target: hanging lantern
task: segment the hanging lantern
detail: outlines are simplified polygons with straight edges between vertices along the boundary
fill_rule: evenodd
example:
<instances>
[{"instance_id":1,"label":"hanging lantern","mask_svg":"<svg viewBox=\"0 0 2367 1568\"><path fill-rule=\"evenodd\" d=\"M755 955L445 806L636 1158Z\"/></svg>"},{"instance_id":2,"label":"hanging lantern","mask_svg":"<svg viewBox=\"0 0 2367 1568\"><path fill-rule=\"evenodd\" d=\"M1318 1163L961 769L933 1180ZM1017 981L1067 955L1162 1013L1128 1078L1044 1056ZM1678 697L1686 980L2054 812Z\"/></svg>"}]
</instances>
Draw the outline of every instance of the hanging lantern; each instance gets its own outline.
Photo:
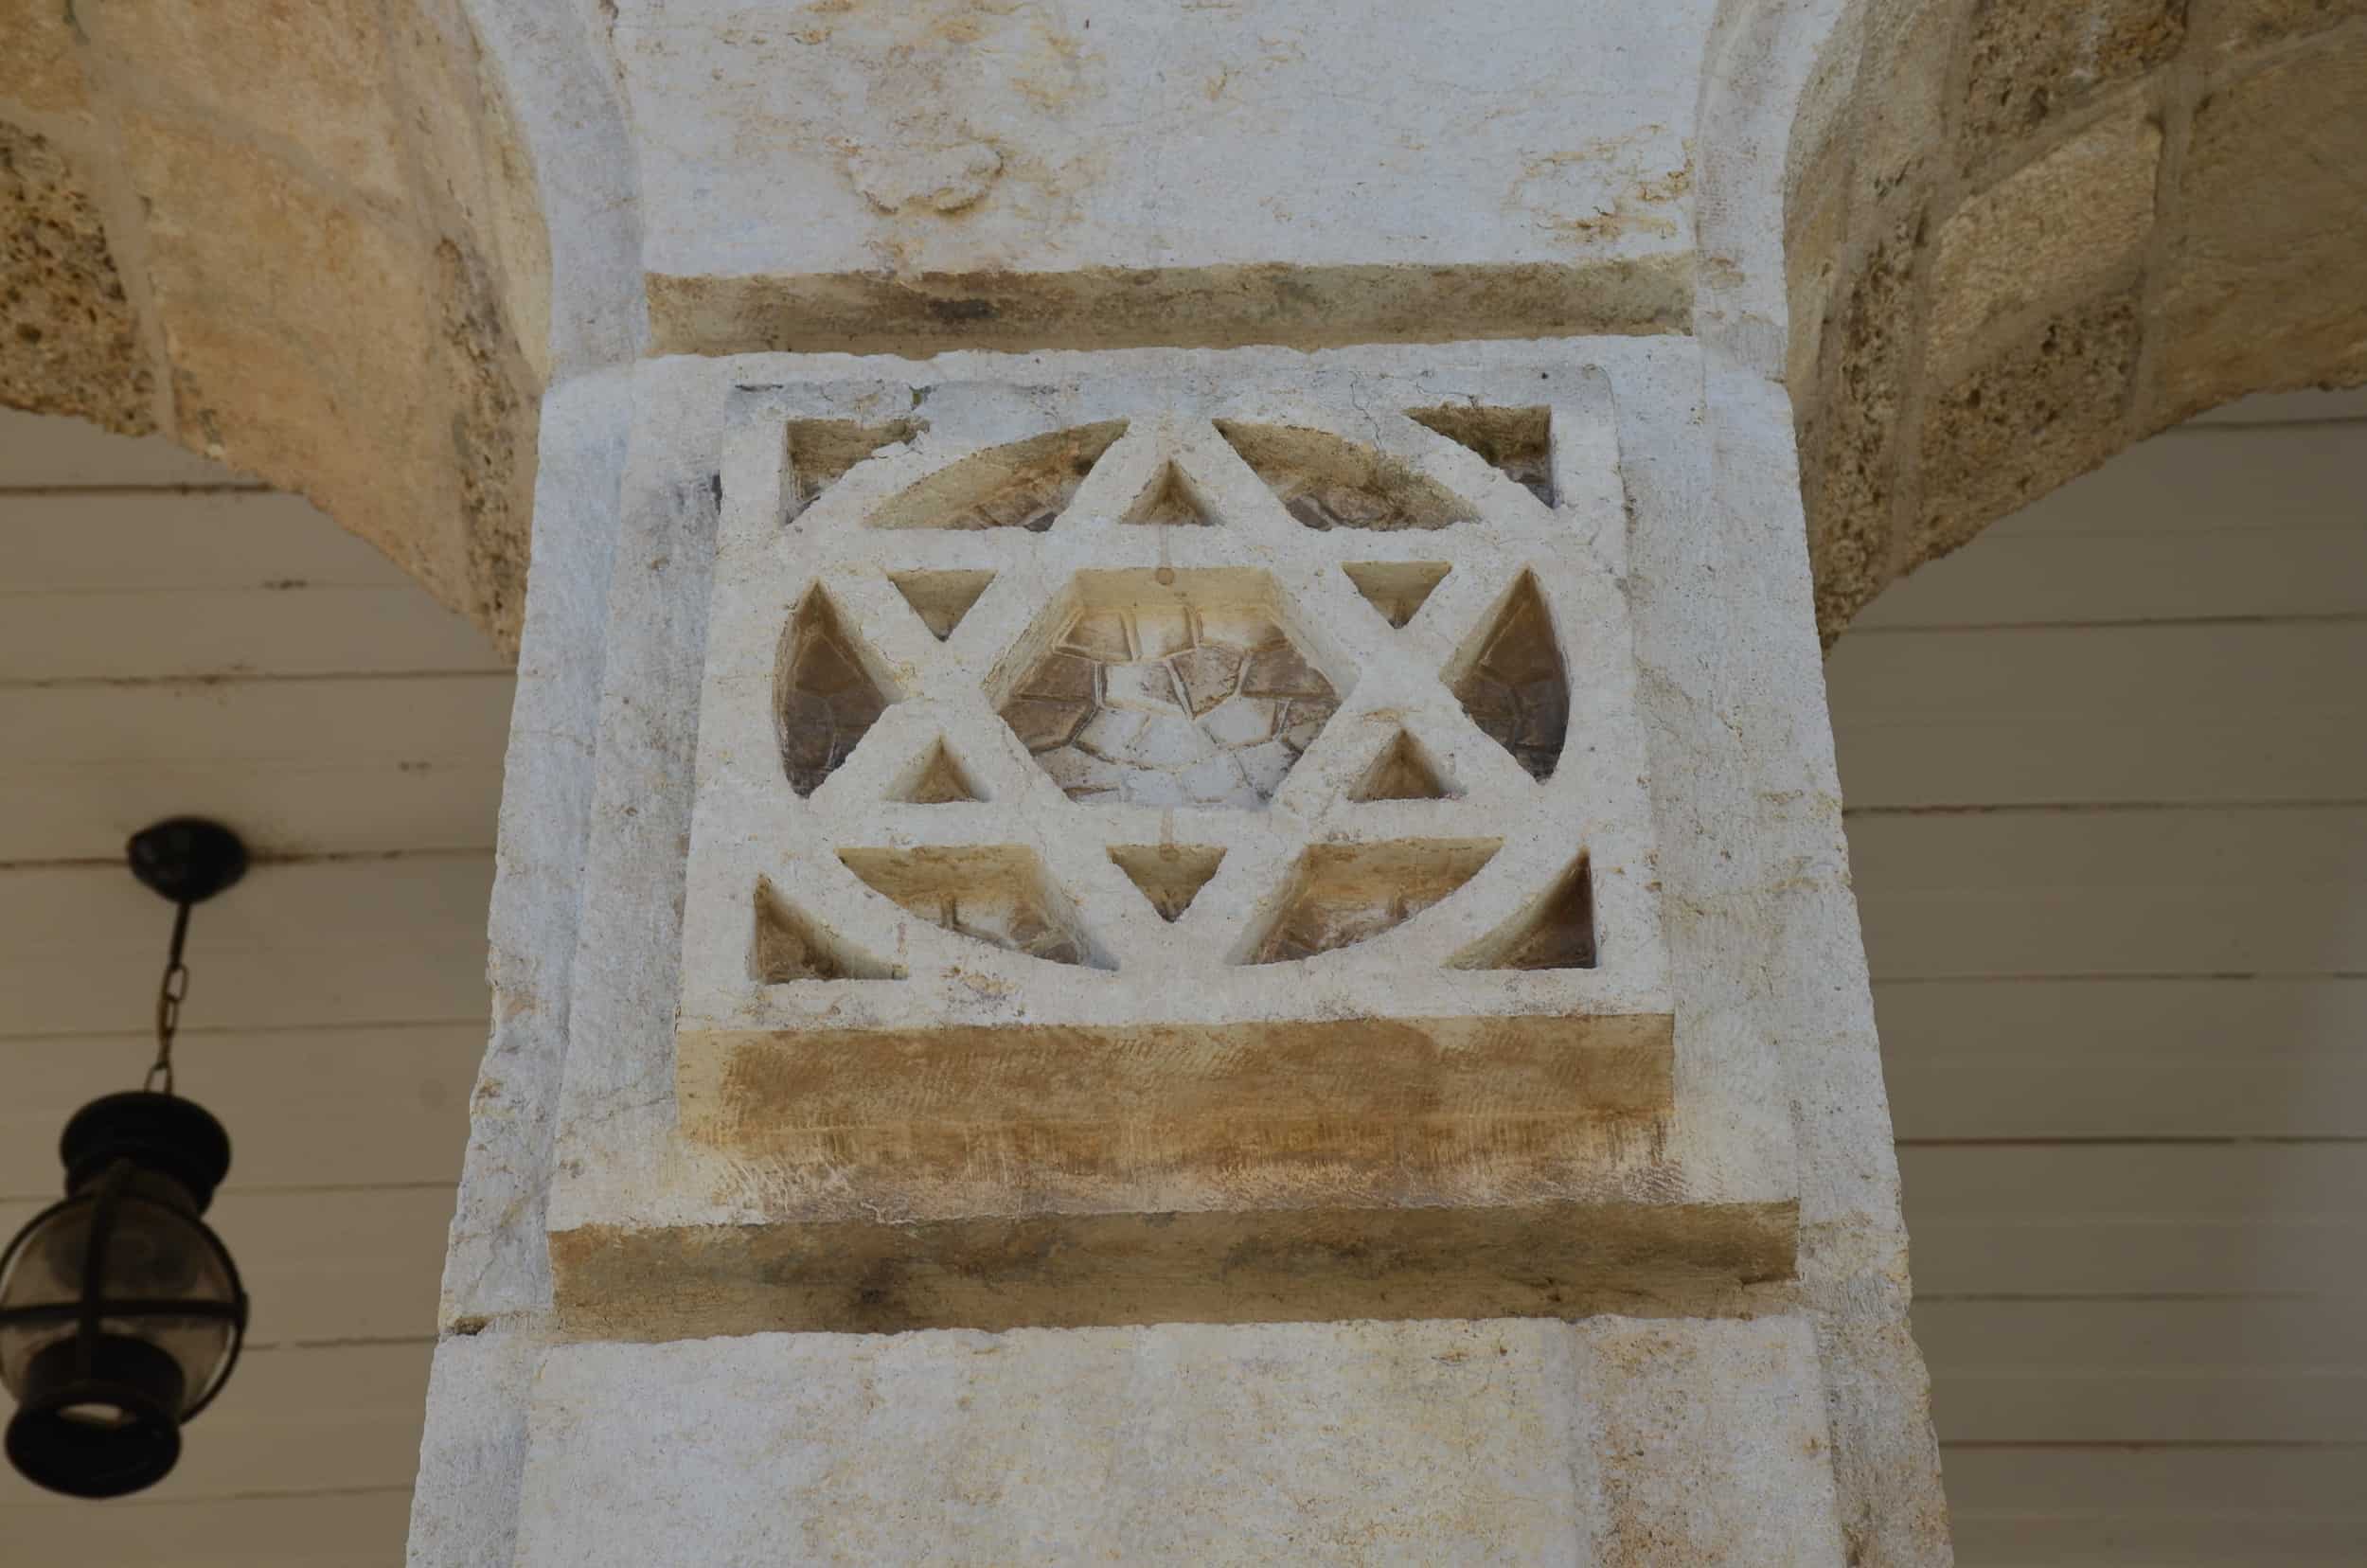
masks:
<instances>
[{"instance_id":1,"label":"hanging lantern","mask_svg":"<svg viewBox=\"0 0 2367 1568\"><path fill-rule=\"evenodd\" d=\"M177 907L157 1008L158 1054L144 1089L101 1096L70 1118L61 1141L67 1197L38 1215L0 1251L0 1381L18 1402L5 1437L9 1461L30 1481L68 1495L98 1498L136 1492L165 1476L179 1456L181 1426L207 1406L231 1374L243 1336L249 1308L231 1256L201 1218L231 1164L228 1136L213 1115L173 1094L171 1047L188 975L181 956L192 906L237 882L246 864L237 836L211 823L177 818L136 834L129 846L133 873Z\"/></svg>"}]
</instances>

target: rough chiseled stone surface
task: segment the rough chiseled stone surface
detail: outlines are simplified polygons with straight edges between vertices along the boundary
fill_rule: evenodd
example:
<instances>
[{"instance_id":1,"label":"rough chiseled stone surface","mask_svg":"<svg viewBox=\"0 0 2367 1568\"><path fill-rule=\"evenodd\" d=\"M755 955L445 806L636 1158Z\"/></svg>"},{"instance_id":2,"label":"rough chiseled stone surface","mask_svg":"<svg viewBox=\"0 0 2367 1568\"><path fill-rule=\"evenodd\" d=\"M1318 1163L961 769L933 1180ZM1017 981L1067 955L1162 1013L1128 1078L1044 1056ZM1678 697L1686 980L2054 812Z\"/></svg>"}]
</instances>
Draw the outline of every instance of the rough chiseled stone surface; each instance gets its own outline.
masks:
<instances>
[{"instance_id":1,"label":"rough chiseled stone surface","mask_svg":"<svg viewBox=\"0 0 2367 1568\"><path fill-rule=\"evenodd\" d=\"M2056 0L1973 0L1964 121L1969 148L1994 147L2073 108L2091 92L2154 69L2171 59L2184 40L2188 0L2097 0L2091 5L2072 9Z\"/></svg>"},{"instance_id":2,"label":"rough chiseled stone surface","mask_svg":"<svg viewBox=\"0 0 2367 1568\"><path fill-rule=\"evenodd\" d=\"M1876 0L1826 41L1804 90L1803 135L1787 161L1784 265L1790 317L1787 357L1822 631L1829 641L1882 586L2029 499L2161 428L2247 393L2367 380L2358 161L2342 151L2358 141L2367 45L2351 0L2109 0L2073 8L2019 0ZM1925 112L1929 82L1958 71L1966 96ZM2135 319L2113 320L2124 304L2144 302Z\"/></svg>"},{"instance_id":3,"label":"rough chiseled stone surface","mask_svg":"<svg viewBox=\"0 0 2367 1568\"><path fill-rule=\"evenodd\" d=\"M20 408L74 415L131 436L151 430L151 375L132 306L92 194L59 147L41 136L0 123L0 401Z\"/></svg>"}]
</instances>

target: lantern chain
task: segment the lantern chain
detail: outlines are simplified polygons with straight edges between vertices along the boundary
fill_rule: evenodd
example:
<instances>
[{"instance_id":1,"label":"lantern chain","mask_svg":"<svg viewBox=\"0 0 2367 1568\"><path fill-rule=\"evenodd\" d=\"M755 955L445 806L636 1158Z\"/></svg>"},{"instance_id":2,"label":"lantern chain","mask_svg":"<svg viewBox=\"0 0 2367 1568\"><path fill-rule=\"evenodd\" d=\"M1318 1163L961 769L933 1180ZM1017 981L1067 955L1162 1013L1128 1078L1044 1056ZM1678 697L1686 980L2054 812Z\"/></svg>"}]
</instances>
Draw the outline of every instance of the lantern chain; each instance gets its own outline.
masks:
<instances>
[{"instance_id":1,"label":"lantern chain","mask_svg":"<svg viewBox=\"0 0 2367 1568\"><path fill-rule=\"evenodd\" d=\"M157 1055L146 1077L144 1088L170 1095L175 1091L171 1051L182 1007L187 992L190 974L182 955L192 904L181 902L177 906L167 963L159 985L155 1019Z\"/></svg>"}]
</instances>

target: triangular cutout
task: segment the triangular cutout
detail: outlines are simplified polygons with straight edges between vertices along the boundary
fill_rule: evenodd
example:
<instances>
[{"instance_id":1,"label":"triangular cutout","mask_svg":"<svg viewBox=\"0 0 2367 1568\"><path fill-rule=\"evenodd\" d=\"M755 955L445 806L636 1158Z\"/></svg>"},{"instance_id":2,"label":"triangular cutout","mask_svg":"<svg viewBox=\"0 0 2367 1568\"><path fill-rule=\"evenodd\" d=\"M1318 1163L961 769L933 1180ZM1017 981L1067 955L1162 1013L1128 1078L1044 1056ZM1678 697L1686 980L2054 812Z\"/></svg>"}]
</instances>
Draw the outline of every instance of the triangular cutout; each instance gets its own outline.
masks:
<instances>
[{"instance_id":1,"label":"triangular cutout","mask_svg":"<svg viewBox=\"0 0 2367 1568\"><path fill-rule=\"evenodd\" d=\"M1450 405L1406 411L1410 419L1474 452L1549 507L1556 503L1552 476L1550 411L1542 406L1506 408L1472 405Z\"/></svg>"},{"instance_id":2,"label":"triangular cutout","mask_svg":"<svg viewBox=\"0 0 2367 1568\"><path fill-rule=\"evenodd\" d=\"M1462 887L1496 855L1500 840L1454 840L1353 845L1318 844L1303 854L1285 890L1280 910L1253 949L1247 962L1257 965L1300 959L1366 941L1398 926Z\"/></svg>"},{"instance_id":3,"label":"triangular cutout","mask_svg":"<svg viewBox=\"0 0 2367 1568\"><path fill-rule=\"evenodd\" d=\"M1171 923L1181 917L1219 868L1227 854L1223 848L1165 845L1150 846L1118 846L1108 848L1109 857L1125 873L1165 920Z\"/></svg>"},{"instance_id":4,"label":"triangular cutout","mask_svg":"<svg viewBox=\"0 0 2367 1568\"><path fill-rule=\"evenodd\" d=\"M788 494L791 515L794 516L848 471L886 446L914 440L920 426L911 419L897 419L875 424L850 419L809 419L789 421L785 431L785 452L789 475Z\"/></svg>"},{"instance_id":5,"label":"triangular cutout","mask_svg":"<svg viewBox=\"0 0 2367 1568\"><path fill-rule=\"evenodd\" d=\"M1453 693L1476 724L1513 755L1535 779L1549 778L1565 742L1569 710L1569 681L1548 607L1534 575L1524 572L1465 657L1464 671L1453 683Z\"/></svg>"},{"instance_id":6,"label":"triangular cutout","mask_svg":"<svg viewBox=\"0 0 2367 1568\"><path fill-rule=\"evenodd\" d=\"M1452 968L1470 970L1565 970L1596 968L1597 951L1588 857L1582 853L1539 904L1522 913L1502 931L1453 961Z\"/></svg>"},{"instance_id":7,"label":"triangular cutout","mask_svg":"<svg viewBox=\"0 0 2367 1568\"><path fill-rule=\"evenodd\" d=\"M1212 526L1216 521L1187 478L1173 461L1165 463L1120 520L1125 523L1168 526Z\"/></svg>"},{"instance_id":8,"label":"triangular cutout","mask_svg":"<svg viewBox=\"0 0 2367 1568\"><path fill-rule=\"evenodd\" d=\"M997 576L992 570L926 570L890 574L890 580L939 642L947 640Z\"/></svg>"},{"instance_id":9,"label":"triangular cutout","mask_svg":"<svg viewBox=\"0 0 2367 1568\"><path fill-rule=\"evenodd\" d=\"M841 849L838 857L855 876L914 916L952 933L994 947L1059 964L1112 970L1117 966L1102 953L1082 925L1071 902L1050 882L1035 851L1014 846L926 846L909 849Z\"/></svg>"},{"instance_id":10,"label":"triangular cutout","mask_svg":"<svg viewBox=\"0 0 2367 1568\"><path fill-rule=\"evenodd\" d=\"M870 519L869 526L975 530L1013 527L1038 532L1049 530L1098 460L1126 431L1125 421L1113 420L1074 427L973 453L914 483L883 505Z\"/></svg>"},{"instance_id":11,"label":"triangular cutout","mask_svg":"<svg viewBox=\"0 0 2367 1568\"><path fill-rule=\"evenodd\" d=\"M1394 629L1403 629L1452 568L1446 562L1368 562L1344 564L1343 569L1365 598L1373 604Z\"/></svg>"},{"instance_id":12,"label":"triangular cutout","mask_svg":"<svg viewBox=\"0 0 2367 1568\"><path fill-rule=\"evenodd\" d=\"M940 739L926 752L889 793L888 799L897 803L921 805L976 802L987 798Z\"/></svg>"},{"instance_id":13,"label":"triangular cutout","mask_svg":"<svg viewBox=\"0 0 2367 1568\"><path fill-rule=\"evenodd\" d=\"M1366 773L1349 798L1360 803L1397 800L1437 800L1452 798L1454 793L1410 734L1401 730Z\"/></svg>"},{"instance_id":14,"label":"triangular cutout","mask_svg":"<svg viewBox=\"0 0 2367 1568\"><path fill-rule=\"evenodd\" d=\"M1218 419L1215 425L1221 437L1268 487L1290 514L1303 526L1319 530L1341 528L1380 531L1442 528L1472 517L1474 509L1400 459L1320 430L1304 427L1251 424Z\"/></svg>"},{"instance_id":15,"label":"triangular cutout","mask_svg":"<svg viewBox=\"0 0 2367 1568\"><path fill-rule=\"evenodd\" d=\"M793 615L782 641L775 685L777 730L785 774L797 794L808 795L843 763L887 706L899 699L893 686L868 669L854 637L819 586L809 591Z\"/></svg>"},{"instance_id":16,"label":"triangular cutout","mask_svg":"<svg viewBox=\"0 0 2367 1568\"><path fill-rule=\"evenodd\" d=\"M790 905L768 882L759 880L756 888L754 935L751 952L751 975L756 983L770 985L803 979L903 979L904 970L878 959L823 929Z\"/></svg>"}]
</instances>

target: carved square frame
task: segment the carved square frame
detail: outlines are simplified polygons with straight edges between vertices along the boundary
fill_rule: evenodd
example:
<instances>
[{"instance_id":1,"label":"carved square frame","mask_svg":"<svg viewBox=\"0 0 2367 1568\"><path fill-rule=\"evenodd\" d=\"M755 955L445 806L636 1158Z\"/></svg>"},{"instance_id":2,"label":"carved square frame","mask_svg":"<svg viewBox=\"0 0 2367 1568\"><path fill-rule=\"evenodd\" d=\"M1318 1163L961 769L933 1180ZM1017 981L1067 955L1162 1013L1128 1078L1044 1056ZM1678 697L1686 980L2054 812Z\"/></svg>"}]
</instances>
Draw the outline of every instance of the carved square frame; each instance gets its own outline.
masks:
<instances>
[{"instance_id":1,"label":"carved square frame","mask_svg":"<svg viewBox=\"0 0 2367 1568\"><path fill-rule=\"evenodd\" d=\"M669 1273L701 1305L661 1316L739 1329L1575 1311L1646 1288L1784 1274L1792 1247L1789 1197L1688 1170L1623 574L1626 522L1614 403L1599 373L1467 376L1433 405L1544 412L1550 481L1525 486L1436 427L1326 385L1112 373L1064 383L814 378L737 387L720 438L721 517L705 644L674 1048L676 1140L730 1224L554 1230L561 1298L617 1300L614 1271ZM1260 810L1070 800L999 714L1078 604L1254 597L1336 689L1340 706ZM1382 935L1302 960L1252 962L1311 861L1462 845L1477 871ZM1541 595L1569 685L1569 738L1550 775L1535 779L1465 714L1450 690L1521 583ZM888 702L840 765L804 795L783 775L780 686L796 616L819 594ZM1443 527L1308 527L1243 456L1233 431L1297 433L1351 451L1458 510ZM849 864L885 861L970 877L979 857L1034 868L1041 900L1085 938L1061 963L942 929ZM903 503L961 465L1094 426L1115 427L1048 527L932 528ZM1592 894L1592 968L1487 968L1576 870ZM1216 873L1171 922L1112 853L1221 849ZM1452 568L1401 628L1358 592L1344 566L1444 561ZM993 574L942 640L891 579L914 572ZM1446 799L1357 800L1358 787L1406 737L1449 784ZM1209 526L1127 522L1179 475ZM810 960L796 978L766 973L759 930L782 918ZM970 801L895 798L949 757Z\"/></svg>"}]
</instances>

